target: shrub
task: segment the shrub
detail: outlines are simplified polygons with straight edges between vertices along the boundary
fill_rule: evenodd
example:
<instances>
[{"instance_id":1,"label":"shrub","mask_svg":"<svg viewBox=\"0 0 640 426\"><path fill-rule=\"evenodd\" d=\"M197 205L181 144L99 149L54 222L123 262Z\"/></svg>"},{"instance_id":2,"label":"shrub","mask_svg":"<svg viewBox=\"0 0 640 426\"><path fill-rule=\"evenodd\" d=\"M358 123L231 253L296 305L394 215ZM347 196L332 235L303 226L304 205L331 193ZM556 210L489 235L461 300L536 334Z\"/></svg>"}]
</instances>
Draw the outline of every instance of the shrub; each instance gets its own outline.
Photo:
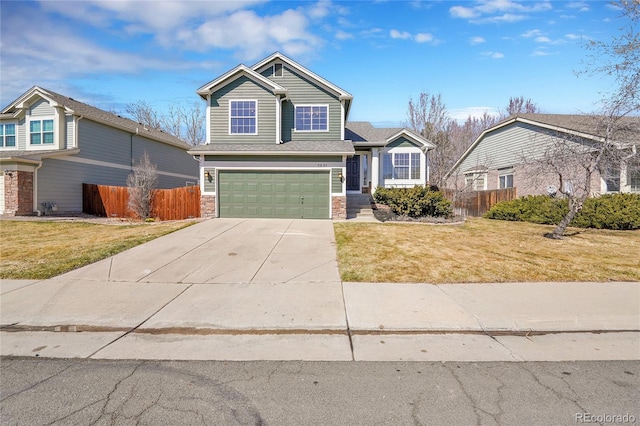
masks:
<instances>
[{"instance_id":1,"label":"shrub","mask_svg":"<svg viewBox=\"0 0 640 426\"><path fill-rule=\"evenodd\" d=\"M434 191L428 187L416 186L412 188L378 188L374 195L374 199L377 203L387 205L395 214L415 218L428 216L431 217L451 217L453 213L452 204L450 200L446 199L443 193L439 191Z\"/></svg>"},{"instance_id":2,"label":"shrub","mask_svg":"<svg viewBox=\"0 0 640 426\"><path fill-rule=\"evenodd\" d=\"M585 228L624 230L640 229L640 194L622 193L618 194L608 194L587 199L582 209L576 216L570 225ZM568 213L568 201L564 199L553 198L548 196L540 195L523 197L514 200L498 203L487 212L484 217L491 219L518 221L524 221L543 224L556 224Z\"/></svg>"}]
</instances>

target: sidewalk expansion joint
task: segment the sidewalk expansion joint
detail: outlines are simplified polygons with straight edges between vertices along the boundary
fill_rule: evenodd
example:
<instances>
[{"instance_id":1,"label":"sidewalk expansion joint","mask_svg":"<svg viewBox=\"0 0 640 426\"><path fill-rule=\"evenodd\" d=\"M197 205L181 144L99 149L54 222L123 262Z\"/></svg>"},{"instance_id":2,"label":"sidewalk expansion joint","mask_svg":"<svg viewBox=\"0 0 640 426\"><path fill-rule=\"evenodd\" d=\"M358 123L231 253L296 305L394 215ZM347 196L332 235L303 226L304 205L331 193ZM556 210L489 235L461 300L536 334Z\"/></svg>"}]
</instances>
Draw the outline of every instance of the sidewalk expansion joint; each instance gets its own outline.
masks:
<instances>
[{"instance_id":1,"label":"sidewalk expansion joint","mask_svg":"<svg viewBox=\"0 0 640 426\"><path fill-rule=\"evenodd\" d=\"M370 330L345 328L307 329L288 329L284 328L258 329L208 328L184 327L140 328L141 324L133 328L127 327L119 327L80 325L63 325L41 326L17 325L12 324L0 328L3 332L55 332L68 333L91 332L124 332L121 338L128 334L140 334L163 335L173 334L186 335L332 335L347 335L352 346L352 336L401 335L482 335L490 337L510 336L521 337L539 336L559 334L601 334L624 333L639 333L640 329L636 330L625 329L589 330L461 330L435 329L413 330L384 330L374 329Z\"/></svg>"}]
</instances>

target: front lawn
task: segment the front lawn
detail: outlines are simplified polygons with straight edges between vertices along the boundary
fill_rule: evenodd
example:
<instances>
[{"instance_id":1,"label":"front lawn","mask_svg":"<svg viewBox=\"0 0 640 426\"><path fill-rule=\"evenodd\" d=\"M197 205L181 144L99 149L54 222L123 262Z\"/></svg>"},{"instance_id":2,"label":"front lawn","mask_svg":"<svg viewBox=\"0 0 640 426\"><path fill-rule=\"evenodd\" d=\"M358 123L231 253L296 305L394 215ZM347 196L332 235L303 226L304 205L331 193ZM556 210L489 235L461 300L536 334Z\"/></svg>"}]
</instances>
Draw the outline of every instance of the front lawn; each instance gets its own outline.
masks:
<instances>
[{"instance_id":1,"label":"front lawn","mask_svg":"<svg viewBox=\"0 0 640 426\"><path fill-rule=\"evenodd\" d=\"M49 278L97 261L195 223L196 222L165 222L149 224L125 225L108 225L80 222L46 222L1 220L0 225L0 279L42 279Z\"/></svg>"},{"instance_id":2,"label":"front lawn","mask_svg":"<svg viewBox=\"0 0 640 426\"><path fill-rule=\"evenodd\" d=\"M640 231L621 231L570 229L569 233L573 235L562 240L544 239L543 234L552 230L553 226L472 218L462 225L440 225L381 223L356 223L342 222L334 224L341 278L345 281L368 282L409 282L444 283L481 282L573 281L640 281Z\"/></svg>"}]
</instances>

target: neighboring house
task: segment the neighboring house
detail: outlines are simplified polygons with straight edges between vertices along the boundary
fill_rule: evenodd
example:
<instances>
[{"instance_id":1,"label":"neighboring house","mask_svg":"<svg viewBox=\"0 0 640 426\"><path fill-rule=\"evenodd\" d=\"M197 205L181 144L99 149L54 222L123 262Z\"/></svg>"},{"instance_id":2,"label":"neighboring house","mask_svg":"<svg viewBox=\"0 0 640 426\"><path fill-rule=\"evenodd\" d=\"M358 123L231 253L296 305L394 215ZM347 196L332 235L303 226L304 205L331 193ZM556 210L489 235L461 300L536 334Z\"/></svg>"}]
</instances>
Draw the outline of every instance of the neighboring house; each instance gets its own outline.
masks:
<instances>
[{"instance_id":1,"label":"neighboring house","mask_svg":"<svg viewBox=\"0 0 640 426\"><path fill-rule=\"evenodd\" d=\"M530 159L540 158L555 140L587 146L599 143L603 140L602 131L595 125L597 121L594 117L584 115L518 114L509 117L483 132L466 151L446 175L448 186L456 189L489 190L516 187L518 196L544 194L557 188L558 178L554 175L532 177L525 164L525 158ZM628 147L628 160L593 177L590 190L592 194L624 192L640 192L640 162L629 146L640 145L640 117L624 117L621 122L629 129L622 134L623 140L614 141Z\"/></svg>"},{"instance_id":2,"label":"neighboring house","mask_svg":"<svg viewBox=\"0 0 640 426\"><path fill-rule=\"evenodd\" d=\"M133 164L146 152L158 170L158 188L171 188L198 184L198 163L186 152L189 146L181 140L159 130L148 128L141 124L96 108L48 90L35 86L2 110L0 114L0 214L13 215L76 213L82 212L82 183L121 186L125 186L127 177L131 173Z\"/></svg>"},{"instance_id":3,"label":"neighboring house","mask_svg":"<svg viewBox=\"0 0 640 426\"><path fill-rule=\"evenodd\" d=\"M406 129L377 129L368 123L348 123L349 112L353 99L352 95L281 54L275 53L251 67L240 65L201 87L196 92L207 102L206 123L206 144L192 148L189 152L200 159L200 171L203 217L220 217L346 218L346 199L351 194L371 193L378 187L424 185L428 179L427 152L434 145Z\"/></svg>"}]
</instances>

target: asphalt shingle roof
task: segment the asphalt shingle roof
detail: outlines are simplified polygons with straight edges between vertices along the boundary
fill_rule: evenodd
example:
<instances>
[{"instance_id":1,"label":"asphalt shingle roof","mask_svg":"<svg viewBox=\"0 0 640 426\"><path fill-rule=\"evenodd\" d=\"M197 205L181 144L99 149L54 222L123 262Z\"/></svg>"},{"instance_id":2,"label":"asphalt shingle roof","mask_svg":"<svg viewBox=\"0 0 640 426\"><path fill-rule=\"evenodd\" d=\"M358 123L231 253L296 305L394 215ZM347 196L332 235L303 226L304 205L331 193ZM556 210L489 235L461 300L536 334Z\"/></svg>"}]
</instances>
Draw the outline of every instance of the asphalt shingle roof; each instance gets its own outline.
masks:
<instances>
[{"instance_id":1,"label":"asphalt shingle roof","mask_svg":"<svg viewBox=\"0 0 640 426\"><path fill-rule=\"evenodd\" d=\"M73 111L76 115L81 116L94 121L129 131L133 133L137 133L142 136L186 149L190 147L187 143L178 138L159 129L152 128L143 125L130 119L111 113L44 88L38 87L49 97L57 103Z\"/></svg>"},{"instance_id":2,"label":"asphalt shingle roof","mask_svg":"<svg viewBox=\"0 0 640 426\"><path fill-rule=\"evenodd\" d=\"M281 144L258 144L236 143L214 143L196 146L187 152L191 154L231 152L240 154L263 153L272 153L275 155L282 153L317 154L338 154L353 155L355 151L351 143L347 141L291 141Z\"/></svg>"}]
</instances>

